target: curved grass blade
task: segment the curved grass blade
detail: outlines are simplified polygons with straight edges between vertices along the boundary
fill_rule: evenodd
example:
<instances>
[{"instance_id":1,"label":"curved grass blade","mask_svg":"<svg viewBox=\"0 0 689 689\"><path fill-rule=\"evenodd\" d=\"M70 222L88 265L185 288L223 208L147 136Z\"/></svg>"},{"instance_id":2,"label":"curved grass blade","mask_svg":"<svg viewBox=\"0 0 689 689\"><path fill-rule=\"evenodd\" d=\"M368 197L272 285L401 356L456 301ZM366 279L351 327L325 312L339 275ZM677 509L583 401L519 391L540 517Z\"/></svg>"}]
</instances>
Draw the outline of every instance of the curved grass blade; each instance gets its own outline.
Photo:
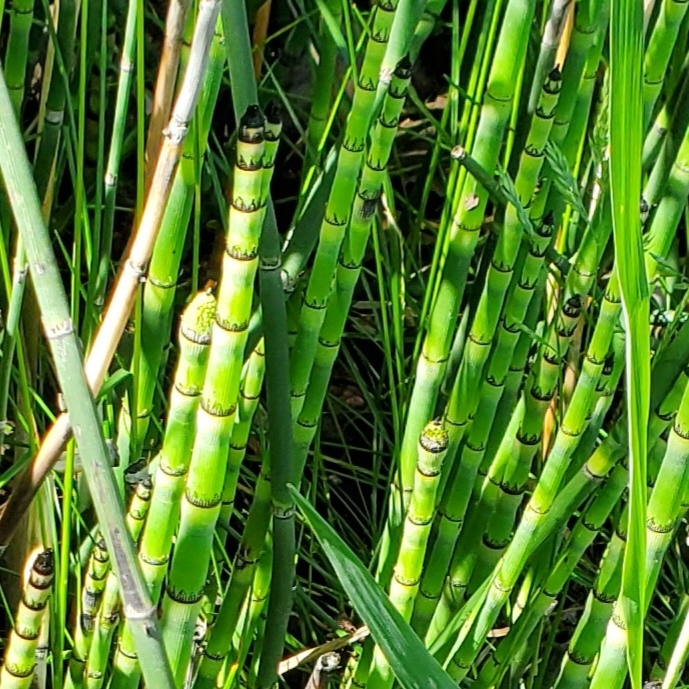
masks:
<instances>
[{"instance_id":1,"label":"curved grass blade","mask_svg":"<svg viewBox=\"0 0 689 689\"><path fill-rule=\"evenodd\" d=\"M350 549L332 528L293 487L292 494L295 502L323 549L344 589L357 612L368 626L375 641L383 650L398 681L404 689L456 689L456 685L425 648L418 637L395 609L383 590Z\"/></svg>"}]
</instances>

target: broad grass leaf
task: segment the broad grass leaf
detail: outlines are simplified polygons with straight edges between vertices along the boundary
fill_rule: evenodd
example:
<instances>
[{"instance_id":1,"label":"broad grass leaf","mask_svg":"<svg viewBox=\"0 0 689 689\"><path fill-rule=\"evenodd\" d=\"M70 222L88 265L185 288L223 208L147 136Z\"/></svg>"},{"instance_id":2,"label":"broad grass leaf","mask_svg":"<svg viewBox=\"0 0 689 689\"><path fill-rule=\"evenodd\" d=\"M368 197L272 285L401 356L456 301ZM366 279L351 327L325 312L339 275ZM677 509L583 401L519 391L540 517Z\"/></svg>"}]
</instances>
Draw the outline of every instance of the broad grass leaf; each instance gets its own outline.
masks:
<instances>
[{"instance_id":1,"label":"broad grass leaf","mask_svg":"<svg viewBox=\"0 0 689 689\"><path fill-rule=\"evenodd\" d=\"M612 0L610 40L610 162L614 244L626 332L626 388L629 440L630 502L627 545L624 558L622 588L620 601L627 629L627 658L633 689L641 689L645 602L645 548L647 426L650 401L649 293L643 254L640 211L643 108L642 104L643 26L643 4L637 0Z\"/></svg>"},{"instance_id":2,"label":"broad grass leaf","mask_svg":"<svg viewBox=\"0 0 689 689\"><path fill-rule=\"evenodd\" d=\"M456 689L456 685L426 649L418 637L393 607L385 593L356 556L332 528L296 490L292 488L294 500L305 520L320 543L339 580L357 612L368 626L373 638L384 652L399 683L405 689Z\"/></svg>"}]
</instances>

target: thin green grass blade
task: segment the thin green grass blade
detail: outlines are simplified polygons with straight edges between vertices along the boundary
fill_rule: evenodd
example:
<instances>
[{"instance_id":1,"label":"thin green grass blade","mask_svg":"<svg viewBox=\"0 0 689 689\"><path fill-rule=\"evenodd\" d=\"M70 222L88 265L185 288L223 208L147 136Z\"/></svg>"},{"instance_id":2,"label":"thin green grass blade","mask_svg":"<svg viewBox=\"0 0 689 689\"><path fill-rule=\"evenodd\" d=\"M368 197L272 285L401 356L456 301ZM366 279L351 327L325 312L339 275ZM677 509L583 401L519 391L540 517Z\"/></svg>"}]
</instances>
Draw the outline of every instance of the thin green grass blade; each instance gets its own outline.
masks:
<instances>
[{"instance_id":1,"label":"thin green grass blade","mask_svg":"<svg viewBox=\"0 0 689 689\"><path fill-rule=\"evenodd\" d=\"M357 612L368 626L375 641L382 648L399 683L405 689L456 689L456 685L425 648L421 641L394 608L386 595L357 557L331 527L296 489L292 489L294 501L318 540Z\"/></svg>"},{"instance_id":2,"label":"thin green grass blade","mask_svg":"<svg viewBox=\"0 0 689 689\"><path fill-rule=\"evenodd\" d=\"M645 603L645 539L647 424L650 400L649 294L643 255L639 206L641 195L643 20L643 5L637 0L612 0L610 48L610 157L614 244L627 334L626 345L626 389L630 454L629 459L630 503L628 529L628 542L624 558L621 600L628 635L627 656L633 689L642 689L643 632Z\"/></svg>"}]
</instances>

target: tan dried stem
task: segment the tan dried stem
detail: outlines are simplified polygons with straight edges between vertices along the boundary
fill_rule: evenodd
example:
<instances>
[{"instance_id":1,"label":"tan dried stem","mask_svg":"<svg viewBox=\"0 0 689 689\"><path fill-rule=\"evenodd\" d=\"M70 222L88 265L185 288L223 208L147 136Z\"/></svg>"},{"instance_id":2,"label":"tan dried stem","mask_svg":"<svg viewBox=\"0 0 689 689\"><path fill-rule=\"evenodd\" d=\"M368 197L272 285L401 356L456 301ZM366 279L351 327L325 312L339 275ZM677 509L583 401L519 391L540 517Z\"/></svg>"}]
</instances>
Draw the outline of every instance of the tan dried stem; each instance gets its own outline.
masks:
<instances>
[{"instance_id":1,"label":"tan dried stem","mask_svg":"<svg viewBox=\"0 0 689 689\"><path fill-rule=\"evenodd\" d=\"M145 154L146 167L145 172L145 189L148 194L155 172L164 126L170 115L179 65L182 44L187 15L191 4L190 0L171 0L166 19L165 32L156 84L154 93Z\"/></svg>"}]
</instances>

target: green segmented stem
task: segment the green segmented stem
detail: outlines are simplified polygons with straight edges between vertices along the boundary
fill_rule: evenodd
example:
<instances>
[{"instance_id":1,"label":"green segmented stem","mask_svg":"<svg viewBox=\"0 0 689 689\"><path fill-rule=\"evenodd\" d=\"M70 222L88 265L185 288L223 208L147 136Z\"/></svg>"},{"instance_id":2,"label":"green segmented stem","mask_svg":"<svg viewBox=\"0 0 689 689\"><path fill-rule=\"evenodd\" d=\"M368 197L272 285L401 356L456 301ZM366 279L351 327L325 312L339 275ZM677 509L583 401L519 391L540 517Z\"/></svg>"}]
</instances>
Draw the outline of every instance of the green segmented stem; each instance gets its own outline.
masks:
<instances>
[{"instance_id":1,"label":"green segmented stem","mask_svg":"<svg viewBox=\"0 0 689 689\"><path fill-rule=\"evenodd\" d=\"M332 99L332 93L336 71L337 45L326 22L322 19L319 35L320 51L307 129L306 151L303 168L303 179L307 178L311 171L312 167L318 163L321 155ZM336 0L329 0L326 6L331 15L335 26L340 27L342 16L342 4Z\"/></svg>"},{"instance_id":2,"label":"green segmented stem","mask_svg":"<svg viewBox=\"0 0 689 689\"><path fill-rule=\"evenodd\" d=\"M642 93L644 113L644 132L652 117L654 108L662 88L667 68L684 18L689 4L686 0L663 0L645 52L643 70L643 86Z\"/></svg>"},{"instance_id":3,"label":"green segmented stem","mask_svg":"<svg viewBox=\"0 0 689 689\"><path fill-rule=\"evenodd\" d=\"M585 552L592 543L623 494L627 481L627 472L622 466L618 465L576 524L553 569L535 600L517 620L505 639L500 644L496 652L487 658L475 683L477 689L486 689L496 685L507 670L511 659L519 647L528 641L537 625L553 606Z\"/></svg>"},{"instance_id":4,"label":"green segmented stem","mask_svg":"<svg viewBox=\"0 0 689 689\"><path fill-rule=\"evenodd\" d=\"M236 419L233 428L228 457L228 464L223 491L222 505L219 522L223 527L228 527L231 519L241 464L244 459L253 419L259 404L259 398L263 383L265 372L265 356L263 339L261 339L246 363L242 377Z\"/></svg>"},{"instance_id":5,"label":"green segmented stem","mask_svg":"<svg viewBox=\"0 0 689 689\"><path fill-rule=\"evenodd\" d=\"M665 681L667 686L677 686L686 658L686 643L683 632L689 609L689 596L685 593L681 597L674 611L674 617L665 637L660 651L650 672L651 681Z\"/></svg>"},{"instance_id":6,"label":"green segmented stem","mask_svg":"<svg viewBox=\"0 0 689 689\"><path fill-rule=\"evenodd\" d=\"M271 488L268 473L267 459L264 460L242 538L234 563L229 587L224 597L210 638L203 655L193 689L213 689L218 675L230 651L233 637L238 628L241 612L252 584L257 566L261 560L271 519Z\"/></svg>"},{"instance_id":7,"label":"green segmented stem","mask_svg":"<svg viewBox=\"0 0 689 689\"><path fill-rule=\"evenodd\" d=\"M29 689L32 684L38 640L45 614L54 576L54 560L53 551L49 549L38 554L34 561L17 610L14 626L5 650L4 663L0 671L0 688L5 689Z\"/></svg>"},{"instance_id":8,"label":"green segmented stem","mask_svg":"<svg viewBox=\"0 0 689 689\"><path fill-rule=\"evenodd\" d=\"M467 439L463 447L454 476L450 477L439 508L440 520L438 531L421 584L421 594L416 604L412 625L419 635L425 634L436 609L474 484L486 450L486 446L515 350L521 335L519 327L524 321L543 270L546 249L550 244L554 230L552 214L534 223L536 234L533 242L525 243L518 261L517 278L510 290L500 324L496 346L490 358L481 389L481 399ZM533 211L539 213L543 196L538 195Z\"/></svg>"},{"instance_id":9,"label":"green segmented stem","mask_svg":"<svg viewBox=\"0 0 689 689\"><path fill-rule=\"evenodd\" d=\"M82 594L82 603L80 625L87 633L92 632L95 619L98 613L107 575L110 570L110 560L104 539L99 534L88 563Z\"/></svg>"},{"instance_id":10,"label":"green segmented stem","mask_svg":"<svg viewBox=\"0 0 689 689\"><path fill-rule=\"evenodd\" d=\"M333 367L340 349L341 341L356 285L359 278L373 220L380 196L387 164L392 148L411 73L411 64L405 59L399 63L384 99L381 112L371 134L369 150L360 180L351 215L348 234L343 244L337 267L335 289L329 300L316 350L308 388L294 429L295 461L295 480L301 477L309 449L319 422Z\"/></svg>"},{"instance_id":11,"label":"green segmented stem","mask_svg":"<svg viewBox=\"0 0 689 689\"><path fill-rule=\"evenodd\" d=\"M489 504L483 504L479 510L485 509L487 525L477 557L475 568L468 586L467 592L470 596L480 583L488 577L511 539L517 512L522 502L528 476L530 465L523 462L522 440L518 440L519 452L515 452L512 458L506 456L501 477L496 476L491 480L489 475L489 483L498 479L493 499ZM624 340L619 332L614 338L611 356L606 359L599 383L596 388L597 406L601 405L607 412L622 372L622 364L624 360ZM497 457L491 467L491 471L498 462ZM461 551L461 543L456 552L456 557ZM482 532L481 527L477 525L476 532Z\"/></svg>"},{"instance_id":12,"label":"green segmented stem","mask_svg":"<svg viewBox=\"0 0 689 689\"><path fill-rule=\"evenodd\" d=\"M582 294L576 290L582 287L590 288L592 280L583 281L579 279L581 275L581 267L565 285L565 297L557 315L551 324L548 344L542 348L536 365L532 370L526 385L525 405L521 411L522 417L516 432L506 434L498 450L497 462L505 466L512 452L512 446L515 442L521 456L516 468L511 471L511 475L507 480L512 491L525 482L534 457L540 446L542 430L542 419L558 386L561 366L579 317L582 304ZM598 243L588 241L584 246L594 249L591 253L597 256L602 249ZM589 47L587 60L593 55L597 65L599 50ZM581 253L584 259L594 258L586 253ZM561 123L559 133L562 137L564 130ZM582 78L586 76L585 69Z\"/></svg>"},{"instance_id":13,"label":"green segmented stem","mask_svg":"<svg viewBox=\"0 0 689 689\"><path fill-rule=\"evenodd\" d=\"M593 42L588 51L570 117L569 124L561 142L554 140L555 143L560 145L561 151L571 170L575 173L579 170L579 161L582 151L582 144L586 138L591 112L591 106L596 85L598 81L602 51L606 41L607 33L607 26L610 14L609 8L610 0L602 0L593 18L594 24Z\"/></svg>"},{"instance_id":14,"label":"green segmented stem","mask_svg":"<svg viewBox=\"0 0 689 689\"><path fill-rule=\"evenodd\" d=\"M448 0L428 0L425 4L424 10L417 24L409 46L409 55L411 63L415 63L417 59L422 46L427 39L432 33L438 24L441 14Z\"/></svg>"},{"instance_id":15,"label":"green segmented stem","mask_svg":"<svg viewBox=\"0 0 689 689\"><path fill-rule=\"evenodd\" d=\"M465 674L513 588L527 558L533 550L533 533L539 529L551 508L573 453L586 426L593 404L596 389L610 345L615 324L619 318L621 309L616 276L614 272L604 296L600 312L573 395L537 484L512 541L496 569L483 607L452 661L450 668L453 677L460 680ZM667 222L675 219L675 215L655 215L652 223L646 249L652 244L662 249L667 243L667 235L674 235L677 223ZM653 258L648 272L649 280L653 280L657 263ZM677 200L677 190L673 190L672 199Z\"/></svg>"},{"instance_id":16,"label":"green segmented stem","mask_svg":"<svg viewBox=\"0 0 689 689\"><path fill-rule=\"evenodd\" d=\"M29 35L33 19L34 7L34 0L13 0L10 9L10 26L4 63L6 81L12 104L20 122L21 107L23 102L26 79L26 73Z\"/></svg>"},{"instance_id":17,"label":"green segmented stem","mask_svg":"<svg viewBox=\"0 0 689 689\"><path fill-rule=\"evenodd\" d=\"M536 110L541 94L541 85L550 71L556 66L554 63L557 50L559 46L569 12L573 0L555 0L550 5L549 14L543 30L538 58L534 73L528 107L529 114Z\"/></svg>"},{"instance_id":18,"label":"green segmented stem","mask_svg":"<svg viewBox=\"0 0 689 689\"><path fill-rule=\"evenodd\" d=\"M676 158L678 148L681 142L683 132L686 131L689 120L689 56L686 57L683 69L683 74L674 93L669 96L648 136L646 145L653 147L652 136L656 133L657 149L644 153L648 155L648 167L653 161L653 166L647 182L643 192L643 197L649 207L655 206L661 199L672 165ZM662 132L657 131L663 121Z\"/></svg>"},{"instance_id":19,"label":"green segmented stem","mask_svg":"<svg viewBox=\"0 0 689 689\"><path fill-rule=\"evenodd\" d=\"M591 0L591 2L577 4L575 8L575 16L566 57L562 70L563 85L552 129L552 141L559 146L563 143L569 129L572 117L575 111L580 84L585 71L589 55L594 45L599 21L602 15L606 13L609 0Z\"/></svg>"},{"instance_id":20,"label":"green segmented stem","mask_svg":"<svg viewBox=\"0 0 689 689\"><path fill-rule=\"evenodd\" d=\"M93 301L96 307L102 307L111 266L111 252L118 179L122 153L134 69L133 65L136 46L137 10L136 0L129 0L119 67L119 75L114 110L113 128L110 138L110 144L103 185L103 225L100 243L101 248L95 281L90 281L93 285Z\"/></svg>"},{"instance_id":21,"label":"green segmented stem","mask_svg":"<svg viewBox=\"0 0 689 689\"><path fill-rule=\"evenodd\" d=\"M586 355L577 386L539 480L512 541L494 575L486 602L478 616L472 632L478 631L481 641L470 632L451 665L451 674L458 679L465 673L469 666L468 657L473 658L488 631L485 625L492 625L514 586L525 561L531 551L532 535L551 508L571 456L585 427L595 393L596 386L609 350L614 325L619 317L620 305L616 281L613 277L604 296L599 319Z\"/></svg>"},{"instance_id":22,"label":"green segmented stem","mask_svg":"<svg viewBox=\"0 0 689 689\"><path fill-rule=\"evenodd\" d=\"M256 635L260 634L260 625L265 623L267 601L270 589L272 562L272 541L268 533L264 550L257 564L251 588L251 595L240 616L235 633L232 646L226 658L224 667L227 668L227 678L222 674L218 676L215 686L235 686L237 673L243 668L249 653L251 642Z\"/></svg>"},{"instance_id":23,"label":"green segmented stem","mask_svg":"<svg viewBox=\"0 0 689 689\"><path fill-rule=\"evenodd\" d=\"M184 312L179 326L179 358L170 394L163 445L159 458L148 516L139 547L139 560L143 575L154 602L158 601L168 565L172 543L179 519L179 510L195 434L195 424L208 361L212 325L215 317L216 301L210 292L196 294ZM141 676L130 626L125 624L120 634L117 652L115 656L112 689L136 686Z\"/></svg>"},{"instance_id":24,"label":"green segmented stem","mask_svg":"<svg viewBox=\"0 0 689 689\"><path fill-rule=\"evenodd\" d=\"M436 499L442 465L448 449L448 434L441 421L434 421L426 427L419 441L417 471L410 505L406 516L400 551L390 587L390 600L406 621L411 617L414 602L418 589L430 530L436 507Z\"/></svg>"},{"instance_id":25,"label":"green segmented stem","mask_svg":"<svg viewBox=\"0 0 689 689\"><path fill-rule=\"evenodd\" d=\"M84 583L81 594L81 611L77 618L74 636L74 645L69 663L69 672L65 682L66 689L83 686L83 678L85 665L91 645L95 622L98 615L107 577L111 568L110 559L105 542L99 533L87 564Z\"/></svg>"},{"instance_id":26,"label":"green segmented stem","mask_svg":"<svg viewBox=\"0 0 689 689\"><path fill-rule=\"evenodd\" d=\"M586 686L587 679L601 642L605 634L605 629L620 591L622 580L622 560L626 543L626 535L624 531L628 505L622 512L616 528L601 560L599 572L593 587L589 593L583 611L568 647L555 686L559 689L573 689Z\"/></svg>"},{"instance_id":27,"label":"green segmented stem","mask_svg":"<svg viewBox=\"0 0 689 689\"><path fill-rule=\"evenodd\" d=\"M485 515L485 522L476 524L474 532L479 534L480 544L475 554L475 560L471 560L468 569L462 572L462 582L466 587L467 595L472 595L483 581L489 577L511 539L515 524L517 512L522 503L530 467L522 462L522 452L516 452L502 467L502 475L490 476L490 471L486 482L490 489L486 500L482 499L476 509L477 517L482 511ZM596 388L597 402L607 409L622 372L623 352L624 342L619 333L615 339L614 352L606 361L601 376L603 383ZM461 540L453 560L451 571L451 582L456 586L455 573L459 571L459 564L462 545ZM467 526L466 535L471 536L472 528ZM498 460L491 467L492 472ZM614 366L616 360L619 364Z\"/></svg>"},{"instance_id":28,"label":"green segmented stem","mask_svg":"<svg viewBox=\"0 0 689 689\"><path fill-rule=\"evenodd\" d=\"M180 526L163 602L163 635L177 682L181 685L186 674L192 648L191 642L205 584L215 528L220 511L227 461L227 447L230 441L236 410L249 320L251 315L253 289L258 263L258 248L266 206L262 162L264 150L264 118L257 106L250 106L240 121L232 199L229 211L228 230L207 371L196 421L196 435L181 507Z\"/></svg>"},{"instance_id":29,"label":"green segmented stem","mask_svg":"<svg viewBox=\"0 0 689 689\"><path fill-rule=\"evenodd\" d=\"M400 478L403 494L408 493L403 502L408 502L414 475L416 444L426 419L433 415L441 380L444 374L470 264L479 236L488 197L486 190L471 177L466 177L465 183L456 193L455 213L451 220L448 251L442 278L429 319L428 327L416 371L415 381L410 401L400 459ZM495 169L504 132L511 113L515 86L525 53L535 3L525 0L510 0L506 8L481 110L475 142L470 154L482 168L491 171ZM394 533L402 521L397 497L393 494L391 527ZM392 547L388 559L396 556Z\"/></svg>"},{"instance_id":30,"label":"green segmented stem","mask_svg":"<svg viewBox=\"0 0 689 689\"><path fill-rule=\"evenodd\" d=\"M391 581L389 596L391 602L407 622L411 619L414 603L419 587L427 545L436 508L436 498L440 482L443 461L448 449L448 434L441 420L436 420L426 425L418 443L417 469L411 498L403 529L399 553ZM376 646L373 657L373 663L367 685L371 689L379 689L392 686L394 678L390 665L380 648Z\"/></svg>"},{"instance_id":31,"label":"green segmented stem","mask_svg":"<svg viewBox=\"0 0 689 689\"><path fill-rule=\"evenodd\" d=\"M266 366L264 344L261 340L250 355L242 378L236 415L232 431L228 461L223 490L221 513L222 524L227 524L232 510L241 463L243 461L253 416L257 408ZM264 197L268 199L282 127L280 115L276 104L272 103L266 107L266 118L264 130L264 150L262 164L263 168L262 179Z\"/></svg>"},{"instance_id":32,"label":"green segmented stem","mask_svg":"<svg viewBox=\"0 0 689 689\"><path fill-rule=\"evenodd\" d=\"M492 348L502 309L514 270L524 230L516 208L511 203L506 210L504 223L491 262L464 351L460 367L445 414L445 420L451 435L450 457L454 454L468 422L473 418L479 401L474 392L480 384L484 368ZM548 76L543 86L542 95L533 118L520 160L518 172L515 181L515 189L520 203L527 209L531 204L543 166L546 145L551 129L561 86L561 78L558 71L553 71ZM473 477L469 477L469 483L473 484Z\"/></svg>"},{"instance_id":33,"label":"green segmented stem","mask_svg":"<svg viewBox=\"0 0 689 689\"><path fill-rule=\"evenodd\" d=\"M192 123L178 168L176 172L158 237L152 254L143 296L141 327L141 350L138 364L139 378L137 386L137 422L136 437L141 443L146 435L151 416L154 394L159 377L165 346L169 340L176 289L183 252L193 204L196 169L203 161L195 161L195 146L198 141L200 156L204 154L222 79L225 57L222 34L219 30L219 24L212 41L207 69L199 102L200 117ZM130 446L129 417L120 419L118 434L118 450L123 461L129 456Z\"/></svg>"},{"instance_id":34,"label":"green segmented stem","mask_svg":"<svg viewBox=\"0 0 689 689\"><path fill-rule=\"evenodd\" d=\"M613 339L612 351L605 363L596 389L597 400L584 435L573 455L571 464L565 476L565 481L568 482L576 472L580 471L586 460L592 453L597 445L600 432L603 428L612 404L625 364L623 351L624 345L623 333L617 331Z\"/></svg>"},{"instance_id":35,"label":"green segmented stem","mask_svg":"<svg viewBox=\"0 0 689 689\"><path fill-rule=\"evenodd\" d=\"M140 536L145 524L149 511L151 502L153 483L150 477L146 476L136 484L125 519L125 523L128 529L134 543L138 543Z\"/></svg>"},{"instance_id":36,"label":"green segmented stem","mask_svg":"<svg viewBox=\"0 0 689 689\"><path fill-rule=\"evenodd\" d=\"M40 139L33 168L39 199L45 202L52 173L54 161L58 151L64 118L65 104L67 95L64 74L71 74L75 59L74 48L77 8L76 3L70 0L61 5L56 32L57 43L56 52L61 57L62 69L53 68L45 106L45 115L42 121L44 126L40 134Z\"/></svg>"},{"instance_id":37,"label":"green segmented stem","mask_svg":"<svg viewBox=\"0 0 689 689\"><path fill-rule=\"evenodd\" d=\"M687 127L664 189L664 194L652 219L645 246L646 258L646 267L650 281L658 269L658 262L655 256L666 256L675 237L674 232L689 195L689 127ZM673 228L672 232L667 228Z\"/></svg>"},{"instance_id":38,"label":"green segmented stem","mask_svg":"<svg viewBox=\"0 0 689 689\"><path fill-rule=\"evenodd\" d=\"M603 556L593 590L589 592L585 606L565 655L556 684L559 689L573 689L586 686L592 665L599 651L601 642L606 634L606 628L613 613L613 606L618 597L620 591L624 550L626 546L626 532L628 506L627 504L618 521L617 527ZM664 452L664 444L662 440L654 445L651 455L654 459L653 464L656 470Z\"/></svg>"},{"instance_id":39,"label":"green segmented stem","mask_svg":"<svg viewBox=\"0 0 689 689\"><path fill-rule=\"evenodd\" d=\"M397 7L397 0L383 0L376 5L370 33L366 46L364 58L356 85L352 105L348 114L343 141L339 149L334 180L328 199L319 234L319 242L300 311L298 330L290 358L290 379L292 406L292 418L296 419L302 408L329 297L331 293L337 262L355 198L357 181L364 158L364 151L378 88L380 70Z\"/></svg>"},{"instance_id":40,"label":"green segmented stem","mask_svg":"<svg viewBox=\"0 0 689 689\"><path fill-rule=\"evenodd\" d=\"M119 620L121 603L119 594L120 590L119 583L116 575L110 570L107 576L100 606L95 622L85 670L83 670L83 686L87 689L101 689L104 683L106 669L110 654L115 628ZM145 477L142 481L138 482L130 502L125 521L133 541L137 543L142 530L149 510L152 491L152 482L150 477Z\"/></svg>"},{"instance_id":41,"label":"green segmented stem","mask_svg":"<svg viewBox=\"0 0 689 689\"><path fill-rule=\"evenodd\" d=\"M483 396L476 395L494 340L502 309L515 268L523 231L517 209L511 203L507 208L504 222L463 354L459 372L446 411L446 422L450 431L450 458L455 454L467 424L473 418ZM545 146L549 136L561 86L561 76L556 69L547 76L521 157L514 188L521 204L539 214L539 203L532 205L543 163ZM507 367L512 355L504 350L517 344L518 332L511 338L505 326L506 319L521 323L539 274L552 231L552 223L550 216L537 224L538 230L522 266L521 276L508 298L497 344L496 355L492 357L491 364ZM472 442L467 442L451 483L449 496L441 511L444 519L457 523L462 521L487 439L486 433L491 427L479 422ZM417 616L415 628L425 631L432 605L438 598L442 584L439 570L446 569L457 530L444 523L443 538L437 541L431 558L435 563L424 583L424 602ZM486 380L493 381L492 388L484 387L489 405L498 403L495 384L504 379L504 372L496 373L490 365ZM481 415L482 421L486 419L486 410Z\"/></svg>"},{"instance_id":42,"label":"green segmented stem","mask_svg":"<svg viewBox=\"0 0 689 689\"><path fill-rule=\"evenodd\" d=\"M609 346L613 327L619 317L620 309L616 278L614 274L605 295L602 307L574 394L538 483L513 540L498 568L489 592L487 601L478 617L472 632L468 635L453 663L454 677L462 677L468 666L468 659L473 658L513 587L529 549L530 535L548 512L578 441L586 425L596 387ZM681 165L676 165L673 171L675 182L666 195L664 212L655 214L648 234L647 251L651 251L650 246L657 247L659 255L668 249L669 238L673 236L678 218L676 211L684 192L688 190ZM650 280L654 278L657 262L647 252L647 268Z\"/></svg>"},{"instance_id":43,"label":"green segmented stem","mask_svg":"<svg viewBox=\"0 0 689 689\"><path fill-rule=\"evenodd\" d=\"M667 448L647 507L646 528L646 586L648 607L667 550L677 527L686 510L687 497L689 493L689 384L685 390L668 439ZM594 689L598 689L607 681L612 689L622 686L627 673L626 660L627 635L620 606L616 605L607 630L591 685Z\"/></svg>"},{"instance_id":44,"label":"green segmented stem","mask_svg":"<svg viewBox=\"0 0 689 689\"><path fill-rule=\"evenodd\" d=\"M195 423L198 410L208 362L212 327L216 310L216 300L210 292L198 293L184 311L179 328L179 358L171 390L163 444L154 480L154 488L150 510L139 548L139 558L146 581L151 590L153 600L158 600L162 583L167 567L172 540L178 523L180 503L196 431Z\"/></svg>"}]
</instances>

